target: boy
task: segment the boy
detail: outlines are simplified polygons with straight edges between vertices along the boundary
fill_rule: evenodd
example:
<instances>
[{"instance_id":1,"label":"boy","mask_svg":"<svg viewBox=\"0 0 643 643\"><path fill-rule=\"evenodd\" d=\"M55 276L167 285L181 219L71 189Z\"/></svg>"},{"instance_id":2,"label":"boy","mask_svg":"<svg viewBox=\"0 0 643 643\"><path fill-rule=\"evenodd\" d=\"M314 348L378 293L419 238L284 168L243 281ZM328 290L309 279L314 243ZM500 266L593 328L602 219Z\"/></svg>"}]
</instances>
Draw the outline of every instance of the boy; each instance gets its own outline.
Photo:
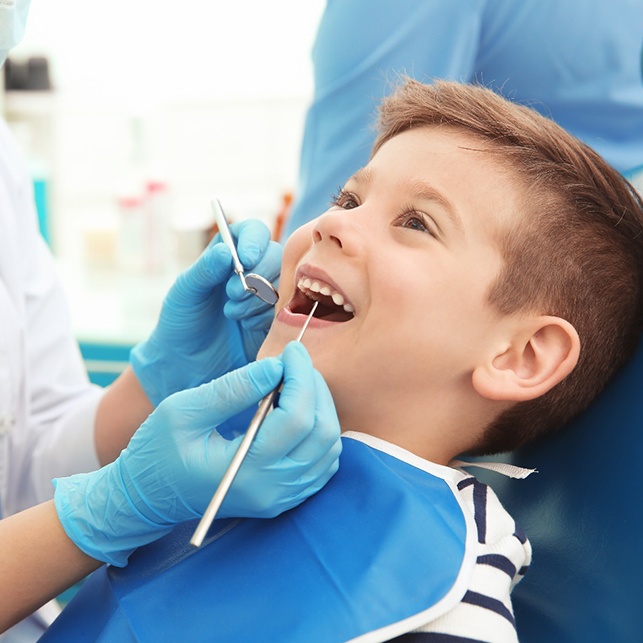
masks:
<instances>
[{"instance_id":1,"label":"boy","mask_svg":"<svg viewBox=\"0 0 643 643\"><path fill-rule=\"evenodd\" d=\"M276 318L258 357L278 354L295 337L315 299L321 302L303 341L330 388L345 438L339 472L321 491L300 506L270 521L217 522L207 547L192 553L185 547L192 524L134 555L124 572L112 569L93 578L67 615L50 632L49 640L118 636L168 641L181 633L192 640L381 641L399 636L406 641L436 641L450 635L462 641L516 641L509 593L530 562L529 543L489 489L449 463L459 454L506 451L554 430L588 405L637 344L643 318L643 206L626 182L597 155L549 121L482 88L443 82L428 86L410 80L383 104L379 134L370 163L347 182L327 212L292 235L285 248Z\"/></svg>"}]
</instances>

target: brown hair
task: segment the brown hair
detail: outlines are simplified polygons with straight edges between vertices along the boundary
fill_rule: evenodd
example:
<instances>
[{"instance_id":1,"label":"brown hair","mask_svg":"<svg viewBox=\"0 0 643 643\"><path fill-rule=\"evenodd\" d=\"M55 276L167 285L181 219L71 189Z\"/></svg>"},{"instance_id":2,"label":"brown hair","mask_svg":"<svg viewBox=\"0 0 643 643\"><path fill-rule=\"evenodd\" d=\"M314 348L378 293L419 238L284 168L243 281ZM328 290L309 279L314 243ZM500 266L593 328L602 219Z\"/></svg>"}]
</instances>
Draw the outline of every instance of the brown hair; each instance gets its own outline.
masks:
<instances>
[{"instance_id":1,"label":"brown hair","mask_svg":"<svg viewBox=\"0 0 643 643\"><path fill-rule=\"evenodd\" d=\"M526 311L563 317L575 327L582 343L579 361L572 374L540 398L516 404L490 424L473 453L492 453L511 450L563 425L589 404L636 348L643 324L643 202L632 186L594 151L548 119L526 107L508 101L482 86L442 81L426 84L408 79L380 106L379 135L373 149L373 155L385 142L403 131L428 125L453 127L490 144L481 152L494 154L494 159L512 172L522 191L522 212L515 226L503 232L499 244L505 263L489 294L489 299L503 315Z\"/></svg>"}]
</instances>

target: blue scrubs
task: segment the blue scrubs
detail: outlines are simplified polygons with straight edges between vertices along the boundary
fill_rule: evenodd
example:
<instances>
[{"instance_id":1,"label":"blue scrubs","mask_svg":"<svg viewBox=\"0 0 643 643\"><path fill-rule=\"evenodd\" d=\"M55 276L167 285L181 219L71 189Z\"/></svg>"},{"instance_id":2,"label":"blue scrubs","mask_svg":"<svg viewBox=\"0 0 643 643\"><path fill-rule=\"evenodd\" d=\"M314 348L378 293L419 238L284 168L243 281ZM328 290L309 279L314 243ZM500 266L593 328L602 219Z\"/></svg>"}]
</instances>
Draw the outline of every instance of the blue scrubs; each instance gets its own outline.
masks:
<instances>
[{"instance_id":1,"label":"blue scrubs","mask_svg":"<svg viewBox=\"0 0 643 643\"><path fill-rule=\"evenodd\" d=\"M517 102L527 104L555 121L599 152L615 168L623 173L643 163L643 2L639 0L375 0L329 0L319 27L313 50L315 92L307 117L302 150L297 200L286 226L286 234L326 211L332 194L358 169L367 163L375 136L374 123L377 105L401 73L425 82L437 77L464 82L479 81Z\"/></svg>"}]
</instances>

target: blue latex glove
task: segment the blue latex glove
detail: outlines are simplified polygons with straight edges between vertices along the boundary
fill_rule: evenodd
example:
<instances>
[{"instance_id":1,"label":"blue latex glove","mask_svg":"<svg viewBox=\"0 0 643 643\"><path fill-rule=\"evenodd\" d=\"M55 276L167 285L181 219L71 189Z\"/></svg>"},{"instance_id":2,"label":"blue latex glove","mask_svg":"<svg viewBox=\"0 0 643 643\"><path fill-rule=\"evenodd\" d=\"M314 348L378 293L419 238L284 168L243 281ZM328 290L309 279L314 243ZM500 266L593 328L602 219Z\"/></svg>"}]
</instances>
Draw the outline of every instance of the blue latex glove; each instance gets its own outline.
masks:
<instances>
[{"instance_id":1,"label":"blue latex glove","mask_svg":"<svg viewBox=\"0 0 643 643\"><path fill-rule=\"evenodd\" d=\"M55 506L65 531L81 550L99 560L123 567L134 548L152 541L170 531L173 525L202 515L242 439L225 440L213 428L234 414L256 403L278 385L283 373L284 384L277 406L270 412L259 430L220 510L218 517L273 517L297 505L321 488L337 470L341 446L339 425L331 395L321 375L315 371L305 348L294 342L287 346L281 357L261 360L197 388L179 392L164 401L134 435L129 445L114 462L97 471L55 480Z\"/></svg>"},{"instance_id":2,"label":"blue latex glove","mask_svg":"<svg viewBox=\"0 0 643 643\"><path fill-rule=\"evenodd\" d=\"M156 406L169 395L185 388L191 388L216 378L255 359L258 350L264 340L273 318L273 308L255 296L244 291L239 278L234 272L231 254L218 234L198 260L179 276L165 298L157 325L148 339L133 348L130 359L134 372L151 402ZM269 229L261 222L248 220L232 225L231 229L237 240L237 252L242 263L248 271L253 271L274 282L278 278L281 262L281 247L270 239Z\"/></svg>"}]
</instances>

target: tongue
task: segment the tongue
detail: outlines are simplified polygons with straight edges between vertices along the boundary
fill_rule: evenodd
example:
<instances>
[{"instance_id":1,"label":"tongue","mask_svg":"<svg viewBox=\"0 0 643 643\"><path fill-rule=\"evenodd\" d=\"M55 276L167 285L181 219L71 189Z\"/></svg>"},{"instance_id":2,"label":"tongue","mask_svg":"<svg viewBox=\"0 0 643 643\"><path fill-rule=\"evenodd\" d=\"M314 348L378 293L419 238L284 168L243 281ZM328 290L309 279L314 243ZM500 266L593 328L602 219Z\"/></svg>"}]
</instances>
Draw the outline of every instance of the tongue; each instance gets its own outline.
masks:
<instances>
[{"instance_id":1,"label":"tongue","mask_svg":"<svg viewBox=\"0 0 643 643\"><path fill-rule=\"evenodd\" d=\"M345 311L343 307L335 304L330 296L323 295L317 292L314 300L318 300L318 306L313 317L331 322L345 322L351 320L355 314ZM296 314L308 315L312 308L314 301L312 298L299 291L292 300L291 305L291 311Z\"/></svg>"},{"instance_id":2,"label":"tongue","mask_svg":"<svg viewBox=\"0 0 643 643\"><path fill-rule=\"evenodd\" d=\"M332 303L328 304L320 301L314 316L315 318L324 319L325 321L336 322L344 322L353 318L353 314L346 311L343 308Z\"/></svg>"}]
</instances>

